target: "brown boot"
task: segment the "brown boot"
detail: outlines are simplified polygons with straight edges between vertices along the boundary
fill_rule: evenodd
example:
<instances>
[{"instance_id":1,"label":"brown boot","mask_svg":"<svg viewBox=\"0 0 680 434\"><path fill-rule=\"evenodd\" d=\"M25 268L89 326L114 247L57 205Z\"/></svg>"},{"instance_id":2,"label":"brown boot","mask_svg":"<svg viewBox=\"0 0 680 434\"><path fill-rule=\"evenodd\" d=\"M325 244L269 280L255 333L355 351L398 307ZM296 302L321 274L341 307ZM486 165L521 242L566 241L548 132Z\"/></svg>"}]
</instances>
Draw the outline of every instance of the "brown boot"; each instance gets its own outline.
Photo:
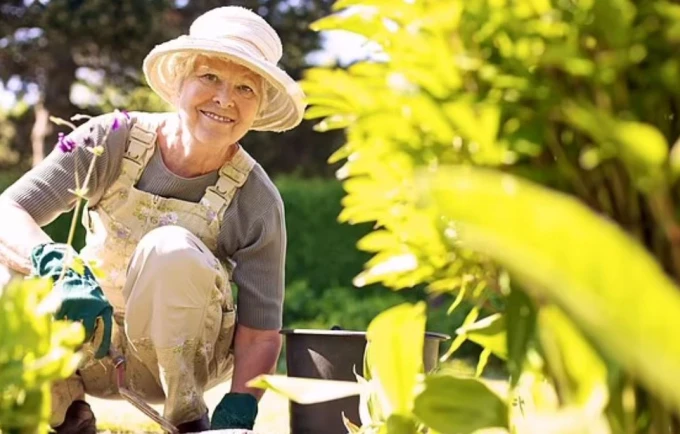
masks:
<instances>
[{"instance_id":1,"label":"brown boot","mask_svg":"<svg viewBox=\"0 0 680 434\"><path fill-rule=\"evenodd\" d=\"M67 410L64 421L61 425L54 427L52 433L59 434L97 434L96 419L88 402L77 400L71 404Z\"/></svg>"},{"instance_id":2,"label":"brown boot","mask_svg":"<svg viewBox=\"0 0 680 434\"><path fill-rule=\"evenodd\" d=\"M210 430L210 424L209 420L208 413L204 413L206 414L200 419L184 423L177 425L177 428L180 433L198 433Z\"/></svg>"}]
</instances>

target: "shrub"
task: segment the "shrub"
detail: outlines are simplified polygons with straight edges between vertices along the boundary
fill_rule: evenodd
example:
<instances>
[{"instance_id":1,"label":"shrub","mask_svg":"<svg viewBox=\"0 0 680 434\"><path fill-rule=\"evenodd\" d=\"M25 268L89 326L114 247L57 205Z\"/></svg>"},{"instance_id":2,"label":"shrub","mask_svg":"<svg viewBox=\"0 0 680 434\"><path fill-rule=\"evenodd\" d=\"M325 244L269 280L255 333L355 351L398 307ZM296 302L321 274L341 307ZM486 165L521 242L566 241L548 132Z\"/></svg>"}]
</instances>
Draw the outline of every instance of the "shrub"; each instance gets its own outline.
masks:
<instances>
[{"instance_id":1,"label":"shrub","mask_svg":"<svg viewBox=\"0 0 680 434\"><path fill-rule=\"evenodd\" d=\"M417 377L418 366L400 363L403 347L390 330L422 322L422 304L390 310L375 319L376 339L368 343L395 352L368 362L383 407L360 427L349 427L352 432L416 433L426 426L441 432L472 432L474 428L496 427L514 433L678 432L680 344L673 333L680 325L680 228L677 223L678 211L680 64L675 54L680 40L680 5L660 0L534 1L465 0L390 2L379 0L338 0L333 14L314 24L317 30L345 30L365 36L384 50L383 56L358 62L345 70L331 67L309 69L303 83L311 104L306 117L320 119L318 130L345 129L347 142L329 161L345 163L339 174L346 192L340 221L372 226L358 247L372 254L357 282L367 284L379 283L395 290L423 285L433 293L452 294L473 304L448 355L468 338L484 346L476 377L491 353L507 360L510 390L492 392L486 381L463 379L453 371Z\"/></svg>"},{"instance_id":2,"label":"shrub","mask_svg":"<svg viewBox=\"0 0 680 434\"><path fill-rule=\"evenodd\" d=\"M54 381L66 378L75 372L80 356L75 351L84 341L84 330L81 324L62 321L53 321L52 314L57 307L47 296L53 286L50 279L38 279L24 280L16 279L0 285L0 368L0 432L13 433L47 433L51 407L50 385Z\"/></svg>"}]
</instances>

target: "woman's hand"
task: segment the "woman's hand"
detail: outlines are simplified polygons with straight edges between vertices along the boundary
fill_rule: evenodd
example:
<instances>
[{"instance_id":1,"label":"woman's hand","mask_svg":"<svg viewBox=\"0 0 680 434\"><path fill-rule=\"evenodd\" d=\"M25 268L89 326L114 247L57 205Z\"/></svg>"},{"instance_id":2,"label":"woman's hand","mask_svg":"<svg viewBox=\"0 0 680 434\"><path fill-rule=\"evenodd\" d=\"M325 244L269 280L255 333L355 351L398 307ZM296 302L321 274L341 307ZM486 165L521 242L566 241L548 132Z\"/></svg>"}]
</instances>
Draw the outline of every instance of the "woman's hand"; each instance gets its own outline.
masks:
<instances>
[{"instance_id":1,"label":"woman's hand","mask_svg":"<svg viewBox=\"0 0 680 434\"><path fill-rule=\"evenodd\" d=\"M47 243L36 246L31 255L31 261L32 265L31 274L35 276L52 278L55 282L54 293L59 299L60 305L54 316L58 320L80 321L83 325L86 333L86 340L91 339L99 322L104 326L102 341L95 350L95 358L101 358L107 355L110 347L112 328L113 309L103 292L92 271L87 265L77 259L77 254L73 248L66 244ZM78 262L79 266L72 266L74 261Z\"/></svg>"}]
</instances>

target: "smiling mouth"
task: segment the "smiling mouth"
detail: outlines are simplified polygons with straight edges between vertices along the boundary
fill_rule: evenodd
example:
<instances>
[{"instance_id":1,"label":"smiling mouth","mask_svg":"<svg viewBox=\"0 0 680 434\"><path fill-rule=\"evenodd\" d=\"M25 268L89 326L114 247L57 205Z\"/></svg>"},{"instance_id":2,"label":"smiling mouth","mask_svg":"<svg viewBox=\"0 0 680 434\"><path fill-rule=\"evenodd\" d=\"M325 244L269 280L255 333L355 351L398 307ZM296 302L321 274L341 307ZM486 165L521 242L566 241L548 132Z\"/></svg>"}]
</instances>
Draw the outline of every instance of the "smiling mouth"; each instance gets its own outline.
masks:
<instances>
[{"instance_id":1,"label":"smiling mouth","mask_svg":"<svg viewBox=\"0 0 680 434\"><path fill-rule=\"evenodd\" d=\"M227 117L218 115L211 112L203 111L199 111L205 116L210 119L217 122L222 123L228 124L234 122L234 119Z\"/></svg>"}]
</instances>

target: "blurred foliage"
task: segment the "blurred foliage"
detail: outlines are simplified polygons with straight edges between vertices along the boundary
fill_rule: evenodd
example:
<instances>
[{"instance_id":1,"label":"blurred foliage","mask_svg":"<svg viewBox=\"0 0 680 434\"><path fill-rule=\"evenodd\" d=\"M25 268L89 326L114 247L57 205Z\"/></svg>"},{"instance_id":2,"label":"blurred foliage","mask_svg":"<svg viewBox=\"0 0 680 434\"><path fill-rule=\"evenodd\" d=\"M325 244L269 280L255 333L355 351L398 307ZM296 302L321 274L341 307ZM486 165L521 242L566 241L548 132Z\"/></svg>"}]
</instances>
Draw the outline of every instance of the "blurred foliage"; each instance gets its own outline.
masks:
<instances>
[{"instance_id":1,"label":"blurred foliage","mask_svg":"<svg viewBox=\"0 0 680 434\"><path fill-rule=\"evenodd\" d=\"M334 4L335 13L314 23L315 30L344 30L363 35L383 48L383 56L356 63L347 69L312 68L302 81L312 103L306 117L319 120L318 131L343 129L348 140L329 161L344 164L338 173L346 192L339 220L353 224L371 224L371 230L359 243L359 248L373 255L355 281L359 285L381 284L396 290L424 286L433 294L451 294L454 313L462 300L472 304L445 359L468 339L484 347L472 380L456 374L443 379L430 374L396 394L394 387L409 385L420 370L388 367L403 355L395 338L381 337L393 345L374 365L379 373L372 390L383 396L382 412L351 432L380 433L416 433L420 423L442 433L466 433L489 427L517 433L679 433L680 396L676 372L680 362L680 347L674 337L680 315L680 228L678 224L678 154L680 78L676 53L680 39L680 6L667 1L467 0L418 0L410 2L386 2L382 0L339 0ZM507 361L509 387L498 407L482 385L486 363L493 354ZM402 329L404 318L392 313L386 324L384 330ZM477 404L465 407L462 396Z\"/></svg>"},{"instance_id":2,"label":"blurred foliage","mask_svg":"<svg viewBox=\"0 0 680 434\"><path fill-rule=\"evenodd\" d=\"M10 116L7 112L0 111L0 166L8 166L17 164L19 160L19 154L17 151L12 149L12 141L14 138L16 133L16 129L10 120Z\"/></svg>"},{"instance_id":3,"label":"blurred foliage","mask_svg":"<svg viewBox=\"0 0 680 434\"><path fill-rule=\"evenodd\" d=\"M48 296L53 284L47 279L20 280L16 279L0 287L0 432L11 433L47 433L51 407L50 385L53 381L67 378L75 372L80 356L75 350L81 345L84 339L84 330L79 323L53 320L52 314L56 306Z\"/></svg>"}]
</instances>

